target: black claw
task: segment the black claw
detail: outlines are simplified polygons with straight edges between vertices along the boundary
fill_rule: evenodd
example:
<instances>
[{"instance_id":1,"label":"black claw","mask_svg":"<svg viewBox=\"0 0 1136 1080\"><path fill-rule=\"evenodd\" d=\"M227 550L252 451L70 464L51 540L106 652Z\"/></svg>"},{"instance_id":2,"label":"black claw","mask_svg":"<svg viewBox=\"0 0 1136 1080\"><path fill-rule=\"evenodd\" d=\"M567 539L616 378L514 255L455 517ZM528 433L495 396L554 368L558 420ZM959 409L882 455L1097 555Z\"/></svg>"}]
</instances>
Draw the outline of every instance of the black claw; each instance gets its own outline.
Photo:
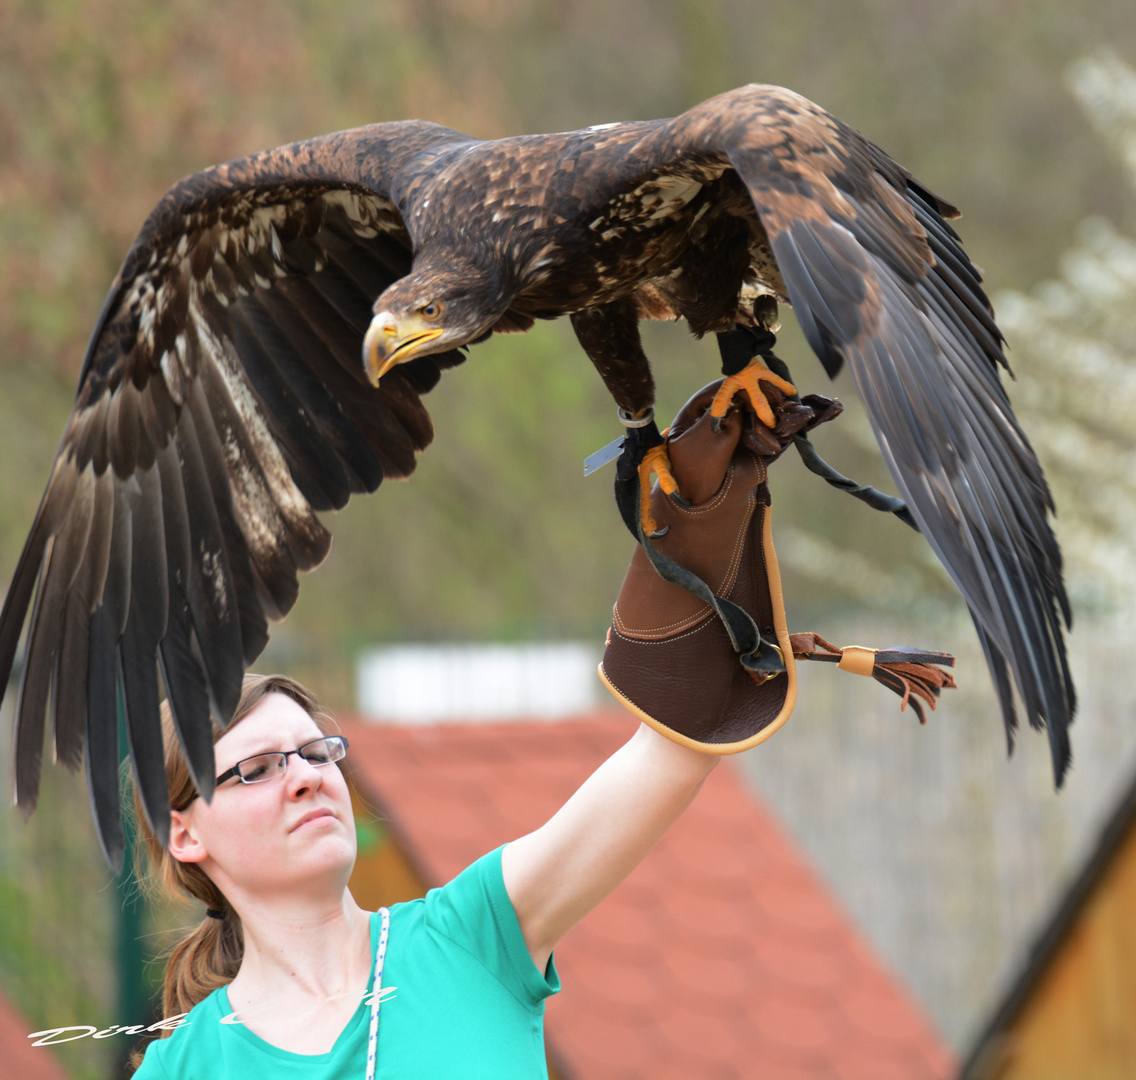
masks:
<instances>
[{"instance_id":1,"label":"black claw","mask_svg":"<svg viewBox=\"0 0 1136 1080\"><path fill-rule=\"evenodd\" d=\"M664 526L656 530L648 535L652 539L658 538L664 536L669 530L670 526Z\"/></svg>"},{"instance_id":2,"label":"black claw","mask_svg":"<svg viewBox=\"0 0 1136 1080\"><path fill-rule=\"evenodd\" d=\"M690 508L692 504L676 490L668 496L679 506L685 508Z\"/></svg>"}]
</instances>

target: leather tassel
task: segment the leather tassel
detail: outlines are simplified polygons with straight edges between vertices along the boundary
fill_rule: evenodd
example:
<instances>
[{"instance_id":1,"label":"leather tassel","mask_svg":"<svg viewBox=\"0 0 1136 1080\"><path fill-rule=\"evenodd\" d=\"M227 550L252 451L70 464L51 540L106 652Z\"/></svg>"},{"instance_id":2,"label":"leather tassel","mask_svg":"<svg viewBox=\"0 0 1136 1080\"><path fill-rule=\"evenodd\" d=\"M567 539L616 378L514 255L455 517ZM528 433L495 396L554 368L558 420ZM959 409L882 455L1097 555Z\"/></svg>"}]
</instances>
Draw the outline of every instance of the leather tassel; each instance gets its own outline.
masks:
<instances>
[{"instance_id":1,"label":"leather tassel","mask_svg":"<svg viewBox=\"0 0 1136 1080\"><path fill-rule=\"evenodd\" d=\"M798 659L837 663L842 669L871 677L901 697L901 711L905 710L910 702L921 724L926 722L921 700L934 710L942 689L957 687L952 675L935 665L954 666L956 657L947 653L902 646L878 650L855 646L838 648L814 632L790 635L794 657Z\"/></svg>"}]
</instances>

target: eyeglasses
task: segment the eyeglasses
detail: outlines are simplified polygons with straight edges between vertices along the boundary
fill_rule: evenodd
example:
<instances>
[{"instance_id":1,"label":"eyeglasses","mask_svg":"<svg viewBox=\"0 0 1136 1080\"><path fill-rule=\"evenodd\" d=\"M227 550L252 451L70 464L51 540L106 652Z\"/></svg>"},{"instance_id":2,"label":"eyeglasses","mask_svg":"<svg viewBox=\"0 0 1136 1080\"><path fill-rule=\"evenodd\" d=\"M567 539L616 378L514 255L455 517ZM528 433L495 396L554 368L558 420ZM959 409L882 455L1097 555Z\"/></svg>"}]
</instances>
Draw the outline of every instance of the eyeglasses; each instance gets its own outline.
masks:
<instances>
[{"instance_id":1,"label":"eyeglasses","mask_svg":"<svg viewBox=\"0 0 1136 1080\"><path fill-rule=\"evenodd\" d=\"M216 777L217 786L235 776L245 785L271 780L283 775L287 769L288 757L294 754L316 767L327 765L340 760L345 756L349 744L347 738L340 736L330 736L313 740L294 750L283 752L273 752L261 754L238 761L233 767Z\"/></svg>"}]
</instances>

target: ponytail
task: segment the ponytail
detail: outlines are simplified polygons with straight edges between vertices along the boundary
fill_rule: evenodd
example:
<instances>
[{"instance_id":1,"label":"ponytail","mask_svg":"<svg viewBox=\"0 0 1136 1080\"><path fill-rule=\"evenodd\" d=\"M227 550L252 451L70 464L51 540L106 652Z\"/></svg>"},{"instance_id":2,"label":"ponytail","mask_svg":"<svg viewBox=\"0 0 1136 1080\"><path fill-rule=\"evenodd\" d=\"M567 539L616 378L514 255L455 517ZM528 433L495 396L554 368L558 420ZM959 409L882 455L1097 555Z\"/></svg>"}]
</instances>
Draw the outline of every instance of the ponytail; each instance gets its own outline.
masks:
<instances>
[{"instance_id":1,"label":"ponytail","mask_svg":"<svg viewBox=\"0 0 1136 1080\"><path fill-rule=\"evenodd\" d=\"M243 932L239 917L227 906L220 909L223 913L221 919L207 917L171 950L167 962L163 991L163 1017L169 1017L185 1013L219 987L230 983L240 968L244 949Z\"/></svg>"}]
</instances>

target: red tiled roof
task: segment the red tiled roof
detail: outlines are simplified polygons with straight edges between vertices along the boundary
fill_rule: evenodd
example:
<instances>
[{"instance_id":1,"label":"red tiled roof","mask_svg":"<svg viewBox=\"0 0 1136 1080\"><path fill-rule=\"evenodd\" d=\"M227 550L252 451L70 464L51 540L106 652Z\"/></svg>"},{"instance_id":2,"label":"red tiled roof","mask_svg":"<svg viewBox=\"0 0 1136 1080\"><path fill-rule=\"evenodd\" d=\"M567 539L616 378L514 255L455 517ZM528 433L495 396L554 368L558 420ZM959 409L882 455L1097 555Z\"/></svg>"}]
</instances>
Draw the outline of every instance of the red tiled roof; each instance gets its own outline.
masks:
<instances>
[{"instance_id":1,"label":"red tiled roof","mask_svg":"<svg viewBox=\"0 0 1136 1080\"><path fill-rule=\"evenodd\" d=\"M888 973L778 824L728 766L715 769L690 809L628 879L558 944L555 958L566 990L548 1005L546 1027L559 1059L578 1080L761 1078L765 1080L937 1080L953 1075L957 1064L908 993ZM620 714L604 713L570 721L428 726L348 725L355 781L387 816L405 851L430 885L444 883L480 855L541 825L634 730L634 722Z\"/></svg>"},{"instance_id":2,"label":"red tiled roof","mask_svg":"<svg viewBox=\"0 0 1136 1080\"><path fill-rule=\"evenodd\" d=\"M66 1075L51 1050L46 1047L33 1047L27 1037L31 1030L23 1018L1 993L0 995L0 1060L3 1064L0 1071L5 1080L66 1080Z\"/></svg>"}]
</instances>

